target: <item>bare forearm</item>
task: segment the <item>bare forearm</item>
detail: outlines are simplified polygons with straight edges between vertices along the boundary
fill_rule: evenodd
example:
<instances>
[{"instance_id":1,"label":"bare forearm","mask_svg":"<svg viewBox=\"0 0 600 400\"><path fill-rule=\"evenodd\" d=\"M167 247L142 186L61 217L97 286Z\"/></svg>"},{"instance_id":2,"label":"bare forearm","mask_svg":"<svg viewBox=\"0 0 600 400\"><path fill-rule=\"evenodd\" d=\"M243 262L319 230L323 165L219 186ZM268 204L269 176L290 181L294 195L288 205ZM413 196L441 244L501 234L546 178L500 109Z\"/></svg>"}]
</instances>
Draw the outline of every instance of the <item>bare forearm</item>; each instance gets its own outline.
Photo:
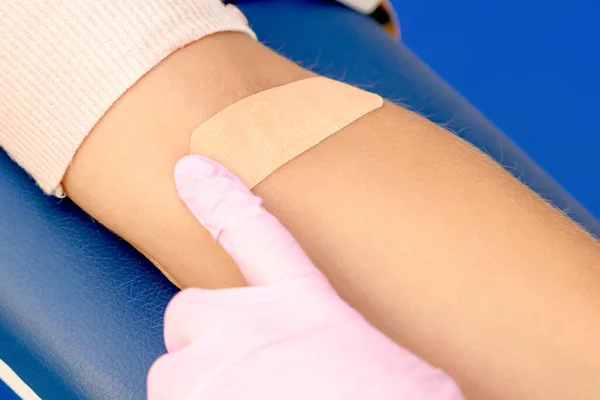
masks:
<instances>
[{"instance_id":1,"label":"bare forearm","mask_svg":"<svg viewBox=\"0 0 600 400\"><path fill-rule=\"evenodd\" d=\"M512 177L489 158L449 132L412 113L393 106L387 106L356 123L277 171L272 178L285 173L288 182L276 187L267 181L256 189L271 210L283 220L330 278L343 296L392 337L453 374L473 398L513 399L522 398L598 398L600 370L600 279L598 275L600 248L594 239Z\"/></svg>"},{"instance_id":2,"label":"bare forearm","mask_svg":"<svg viewBox=\"0 0 600 400\"><path fill-rule=\"evenodd\" d=\"M600 278L597 271L600 252L597 242L505 172L489 158L449 132L404 109L387 103L283 166L256 187L255 192L265 199L266 206L282 220L344 297L376 325L400 343L450 372L473 398L513 399L518 398L595 398L600 371L597 338L600 333ZM222 34L204 39L173 55L140 81L104 117L81 148L63 183L68 194L88 212L149 256L180 286L222 287L244 284L238 270L194 219L176 195L172 169L179 158L187 153L192 130L212 115L235 101L257 92L312 75L240 34Z\"/></svg>"},{"instance_id":3,"label":"bare forearm","mask_svg":"<svg viewBox=\"0 0 600 400\"><path fill-rule=\"evenodd\" d=\"M94 129L79 150L63 182L67 194L77 203L99 221L130 242L160 267L167 276L181 287L202 286L212 288L244 284L237 269L188 211L176 194L173 178L173 169L178 159L189 153L190 136L194 128L214 114L238 100L265 89L287 83L308 75L305 71L271 52L244 34L222 33L205 38L173 54L143 78L114 105Z\"/></svg>"}]
</instances>

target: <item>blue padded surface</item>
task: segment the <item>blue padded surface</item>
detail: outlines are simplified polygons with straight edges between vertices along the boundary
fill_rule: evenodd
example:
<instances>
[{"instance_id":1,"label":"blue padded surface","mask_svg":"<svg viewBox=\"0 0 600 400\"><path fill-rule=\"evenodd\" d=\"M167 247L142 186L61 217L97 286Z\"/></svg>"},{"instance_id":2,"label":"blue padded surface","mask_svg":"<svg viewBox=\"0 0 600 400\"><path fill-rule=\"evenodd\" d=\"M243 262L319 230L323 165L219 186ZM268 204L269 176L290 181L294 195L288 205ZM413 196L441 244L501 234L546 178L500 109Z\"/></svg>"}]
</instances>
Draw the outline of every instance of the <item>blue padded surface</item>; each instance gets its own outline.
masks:
<instances>
[{"instance_id":1,"label":"blue padded surface","mask_svg":"<svg viewBox=\"0 0 600 400\"><path fill-rule=\"evenodd\" d=\"M0 355L43 399L143 399L145 395L145 375L152 361L164 351L162 340L162 315L166 304L176 290L153 266L127 244L99 225L69 201L44 196L27 176L0 151ZM529 160L489 122L446 85L406 48L391 41L372 20L335 5L306 0L263 0L240 3L262 40L285 55L318 72L362 86L408 106L435 121L443 123L499 160L518 176L598 235L597 222Z\"/></svg>"},{"instance_id":2,"label":"blue padded surface","mask_svg":"<svg viewBox=\"0 0 600 400\"><path fill-rule=\"evenodd\" d=\"M4 153L0 153L0 356L44 399L143 399L145 394L144 375L153 360L164 351L162 340L162 313L175 288L150 264L127 244L102 227L70 202L42 195L34 184Z\"/></svg>"}]
</instances>

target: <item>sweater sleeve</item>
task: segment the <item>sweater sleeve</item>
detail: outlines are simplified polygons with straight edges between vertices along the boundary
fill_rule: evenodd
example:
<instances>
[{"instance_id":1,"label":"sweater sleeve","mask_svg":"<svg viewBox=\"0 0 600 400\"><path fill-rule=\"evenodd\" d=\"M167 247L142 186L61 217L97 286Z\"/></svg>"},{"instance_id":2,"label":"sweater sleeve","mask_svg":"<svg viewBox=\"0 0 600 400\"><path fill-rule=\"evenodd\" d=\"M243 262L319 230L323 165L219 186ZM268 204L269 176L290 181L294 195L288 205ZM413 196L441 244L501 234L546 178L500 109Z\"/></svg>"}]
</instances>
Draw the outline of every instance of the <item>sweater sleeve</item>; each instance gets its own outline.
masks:
<instances>
[{"instance_id":1,"label":"sweater sleeve","mask_svg":"<svg viewBox=\"0 0 600 400\"><path fill-rule=\"evenodd\" d=\"M13 0L0 2L0 144L17 163L30 173L45 193L63 196L60 183L77 150L89 132L117 99L146 73L175 50L203 37L220 31L239 31L254 36L253 32L229 9L219 0Z\"/></svg>"}]
</instances>

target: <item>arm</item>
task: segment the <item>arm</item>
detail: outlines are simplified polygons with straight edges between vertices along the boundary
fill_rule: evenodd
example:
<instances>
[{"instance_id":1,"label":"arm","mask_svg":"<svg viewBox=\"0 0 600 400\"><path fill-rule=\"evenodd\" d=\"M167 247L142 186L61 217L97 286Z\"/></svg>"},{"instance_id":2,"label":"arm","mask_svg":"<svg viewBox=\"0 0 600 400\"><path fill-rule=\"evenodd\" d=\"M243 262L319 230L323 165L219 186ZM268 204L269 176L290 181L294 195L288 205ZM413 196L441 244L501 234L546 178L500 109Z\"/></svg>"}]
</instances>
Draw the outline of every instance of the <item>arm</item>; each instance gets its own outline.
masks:
<instances>
[{"instance_id":1,"label":"arm","mask_svg":"<svg viewBox=\"0 0 600 400\"><path fill-rule=\"evenodd\" d=\"M115 104L96 126L79 150L63 181L66 193L78 204L106 226L127 240L152 260L167 276L181 287L199 286L212 288L244 284L243 279L231 261L196 221L177 196L173 178L173 169L178 159L189 153L189 144L192 131L205 120L228 105L259 91L310 76L307 72L263 47L244 34L223 33L204 38L173 54L145 76Z\"/></svg>"},{"instance_id":2,"label":"arm","mask_svg":"<svg viewBox=\"0 0 600 400\"><path fill-rule=\"evenodd\" d=\"M532 398L558 399L575 395L581 399L598 397L600 312L599 245L594 239L503 170L489 158L449 132L406 110L387 103L383 108L364 117L276 171L253 190L265 200L265 206L286 225L346 300L394 339L454 375L470 397L499 399ZM258 91L310 76L308 72L239 34L220 34L201 40L169 57L123 96L95 128L81 148L63 183L68 195L100 221L154 259L181 286L219 287L243 284L242 276L178 200L171 174L177 159L186 154L191 132L200 123L229 104Z\"/></svg>"}]
</instances>

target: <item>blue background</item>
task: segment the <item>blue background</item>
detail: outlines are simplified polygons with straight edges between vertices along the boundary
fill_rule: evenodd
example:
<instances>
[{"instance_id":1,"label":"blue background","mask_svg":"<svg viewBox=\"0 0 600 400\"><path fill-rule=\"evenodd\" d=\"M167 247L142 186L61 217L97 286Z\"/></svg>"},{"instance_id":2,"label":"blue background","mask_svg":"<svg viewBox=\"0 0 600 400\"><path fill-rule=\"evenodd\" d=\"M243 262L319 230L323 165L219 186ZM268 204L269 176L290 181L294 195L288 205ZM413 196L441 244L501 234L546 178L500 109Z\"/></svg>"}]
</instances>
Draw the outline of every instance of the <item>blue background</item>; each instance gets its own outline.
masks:
<instances>
[{"instance_id":1,"label":"blue background","mask_svg":"<svg viewBox=\"0 0 600 400\"><path fill-rule=\"evenodd\" d=\"M20 400L12 391L8 386L6 386L0 379L0 400Z\"/></svg>"},{"instance_id":2,"label":"blue background","mask_svg":"<svg viewBox=\"0 0 600 400\"><path fill-rule=\"evenodd\" d=\"M600 216L600 133L598 113L600 105L600 0L577 0L566 2L533 0L529 1L506 0L500 1L434 0L393 0L402 27L403 41L440 75L498 126L597 217Z\"/></svg>"}]
</instances>

